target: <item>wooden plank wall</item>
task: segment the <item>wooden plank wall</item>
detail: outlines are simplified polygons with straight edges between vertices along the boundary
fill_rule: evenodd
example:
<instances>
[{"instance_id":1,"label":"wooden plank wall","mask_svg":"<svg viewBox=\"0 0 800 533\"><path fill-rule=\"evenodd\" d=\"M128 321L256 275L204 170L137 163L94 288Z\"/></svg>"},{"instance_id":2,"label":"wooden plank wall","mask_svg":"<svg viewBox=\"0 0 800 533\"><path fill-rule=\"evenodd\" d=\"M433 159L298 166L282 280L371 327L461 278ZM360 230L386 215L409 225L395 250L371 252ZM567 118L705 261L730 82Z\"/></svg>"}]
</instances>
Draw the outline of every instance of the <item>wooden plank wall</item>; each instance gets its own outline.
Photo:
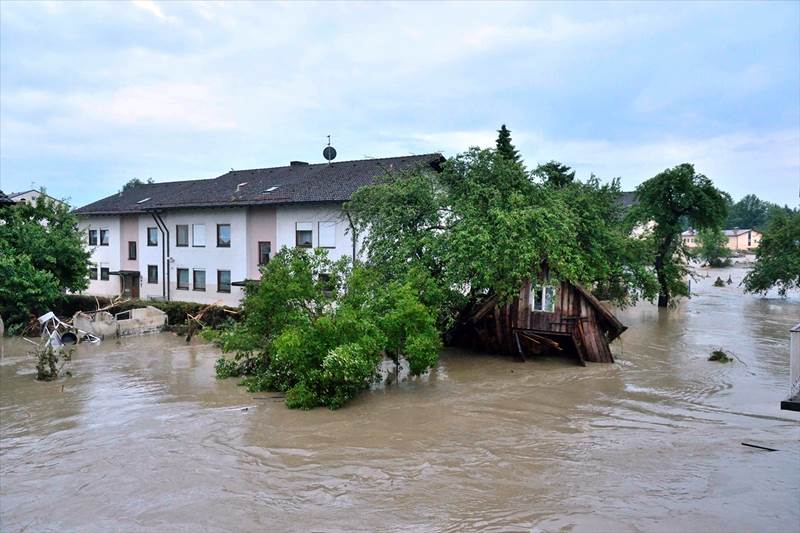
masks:
<instances>
[{"instance_id":1,"label":"wooden plank wall","mask_svg":"<svg viewBox=\"0 0 800 533\"><path fill-rule=\"evenodd\" d=\"M530 291L531 283L527 282L521 289L518 298L503 310L501 319L505 338L501 343L507 345L511 338L511 328L517 328L556 333L571 333L568 323L563 320L564 317L581 317L582 323L581 332L586 354L586 360L594 362L614 362L602 326L599 322L600 318L591 303L570 284L566 282L562 282L559 287L554 313L536 312L530 310ZM506 351L511 347L506 346Z\"/></svg>"}]
</instances>

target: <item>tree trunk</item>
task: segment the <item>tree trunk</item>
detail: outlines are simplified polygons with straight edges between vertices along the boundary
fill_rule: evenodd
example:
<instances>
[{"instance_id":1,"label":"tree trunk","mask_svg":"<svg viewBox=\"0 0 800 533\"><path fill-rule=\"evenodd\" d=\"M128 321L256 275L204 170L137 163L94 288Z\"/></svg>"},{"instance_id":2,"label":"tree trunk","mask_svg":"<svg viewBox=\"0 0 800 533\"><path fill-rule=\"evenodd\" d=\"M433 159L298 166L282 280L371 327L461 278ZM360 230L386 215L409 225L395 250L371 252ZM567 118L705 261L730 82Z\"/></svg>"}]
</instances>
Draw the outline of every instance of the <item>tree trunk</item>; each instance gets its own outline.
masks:
<instances>
[{"instance_id":1,"label":"tree trunk","mask_svg":"<svg viewBox=\"0 0 800 533\"><path fill-rule=\"evenodd\" d=\"M670 298L669 286L664 269L665 263L668 259L672 247L673 235L669 235L663 239L658 248L657 254L654 265L659 285L658 307L668 307Z\"/></svg>"}]
</instances>

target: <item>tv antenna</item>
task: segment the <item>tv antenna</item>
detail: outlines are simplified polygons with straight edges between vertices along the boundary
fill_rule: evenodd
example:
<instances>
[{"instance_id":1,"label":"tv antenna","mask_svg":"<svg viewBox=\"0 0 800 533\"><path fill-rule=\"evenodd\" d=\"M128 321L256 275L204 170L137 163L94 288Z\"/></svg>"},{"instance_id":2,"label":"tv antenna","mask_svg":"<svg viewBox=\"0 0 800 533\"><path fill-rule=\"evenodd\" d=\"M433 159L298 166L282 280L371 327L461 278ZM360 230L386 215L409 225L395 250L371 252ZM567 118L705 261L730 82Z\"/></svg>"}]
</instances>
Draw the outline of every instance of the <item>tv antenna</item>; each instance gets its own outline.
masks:
<instances>
[{"instance_id":1,"label":"tv antenna","mask_svg":"<svg viewBox=\"0 0 800 533\"><path fill-rule=\"evenodd\" d=\"M328 142L327 146L323 149L323 156L328 162L329 167L332 160L336 158L337 153L334 147L331 146L330 140L331 136L327 134Z\"/></svg>"}]
</instances>

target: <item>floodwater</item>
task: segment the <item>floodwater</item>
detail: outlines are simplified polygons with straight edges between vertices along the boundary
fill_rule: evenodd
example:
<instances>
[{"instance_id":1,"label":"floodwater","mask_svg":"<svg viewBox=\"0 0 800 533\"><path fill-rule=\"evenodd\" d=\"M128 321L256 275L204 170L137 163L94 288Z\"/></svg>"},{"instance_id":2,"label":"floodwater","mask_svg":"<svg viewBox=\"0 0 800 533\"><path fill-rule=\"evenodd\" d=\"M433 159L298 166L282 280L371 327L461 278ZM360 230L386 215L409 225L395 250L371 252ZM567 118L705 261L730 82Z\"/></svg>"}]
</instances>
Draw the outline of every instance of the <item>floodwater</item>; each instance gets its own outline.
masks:
<instances>
[{"instance_id":1,"label":"floodwater","mask_svg":"<svg viewBox=\"0 0 800 533\"><path fill-rule=\"evenodd\" d=\"M788 329L800 319L800 296L785 300L745 295L736 286L712 288L711 278L695 284L696 297L667 312L645 304L619 314L630 328L614 347L618 363L580 368L558 358L520 363L505 358L447 350L430 377L366 393L341 410L292 411L268 394L249 394L233 381L213 379L214 347L167 334L82 346L74 356L73 376L50 384L33 381L33 362L20 339L5 339L0 374L0 523L2 531L376 531L732 531L787 532L800 530L800 414L778 410L788 388ZM729 349L739 360L728 365L706 361L710 349ZM779 449L772 453L742 446L742 441ZM738 281L744 271L730 268L720 273Z\"/></svg>"}]
</instances>

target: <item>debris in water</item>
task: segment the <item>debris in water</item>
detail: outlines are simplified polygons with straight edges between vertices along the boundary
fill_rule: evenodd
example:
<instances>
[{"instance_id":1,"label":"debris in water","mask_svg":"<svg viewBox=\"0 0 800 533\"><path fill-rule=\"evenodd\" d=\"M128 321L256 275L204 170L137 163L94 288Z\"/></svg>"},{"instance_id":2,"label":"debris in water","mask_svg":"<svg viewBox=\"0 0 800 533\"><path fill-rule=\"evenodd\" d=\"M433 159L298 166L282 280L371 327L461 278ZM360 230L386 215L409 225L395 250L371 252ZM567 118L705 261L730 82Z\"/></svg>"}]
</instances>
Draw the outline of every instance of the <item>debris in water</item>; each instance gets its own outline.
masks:
<instances>
[{"instance_id":1,"label":"debris in water","mask_svg":"<svg viewBox=\"0 0 800 533\"><path fill-rule=\"evenodd\" d=\"M723 363L733 362L733 358L729 356L726 352L721 349L718 349L711 352L711 354L708 359L710 361L715 361Z\"/></svg>"},{"instance_id":2,"label":"debris in water","mask_svg":"<svg viewBox=\"0 0 800 533\"><path fill-rule=\"evenodd\" d=\"M772 448L767 447L753 444L749 443L742 442L741 445L754 448L761 449L767 451L774 452L779 450Z\"/></svg>"},{"instance_id":3,"label":"debris in water","mask_svg":"<svg viewBox=\"0 0 800 533\"><path fill-rule=\"evenodd\" d=\"M716 287L724 287L725 285L724 281L720 278L722 277L717 277L713 285Z\"/></svg>"}]
</instances>

